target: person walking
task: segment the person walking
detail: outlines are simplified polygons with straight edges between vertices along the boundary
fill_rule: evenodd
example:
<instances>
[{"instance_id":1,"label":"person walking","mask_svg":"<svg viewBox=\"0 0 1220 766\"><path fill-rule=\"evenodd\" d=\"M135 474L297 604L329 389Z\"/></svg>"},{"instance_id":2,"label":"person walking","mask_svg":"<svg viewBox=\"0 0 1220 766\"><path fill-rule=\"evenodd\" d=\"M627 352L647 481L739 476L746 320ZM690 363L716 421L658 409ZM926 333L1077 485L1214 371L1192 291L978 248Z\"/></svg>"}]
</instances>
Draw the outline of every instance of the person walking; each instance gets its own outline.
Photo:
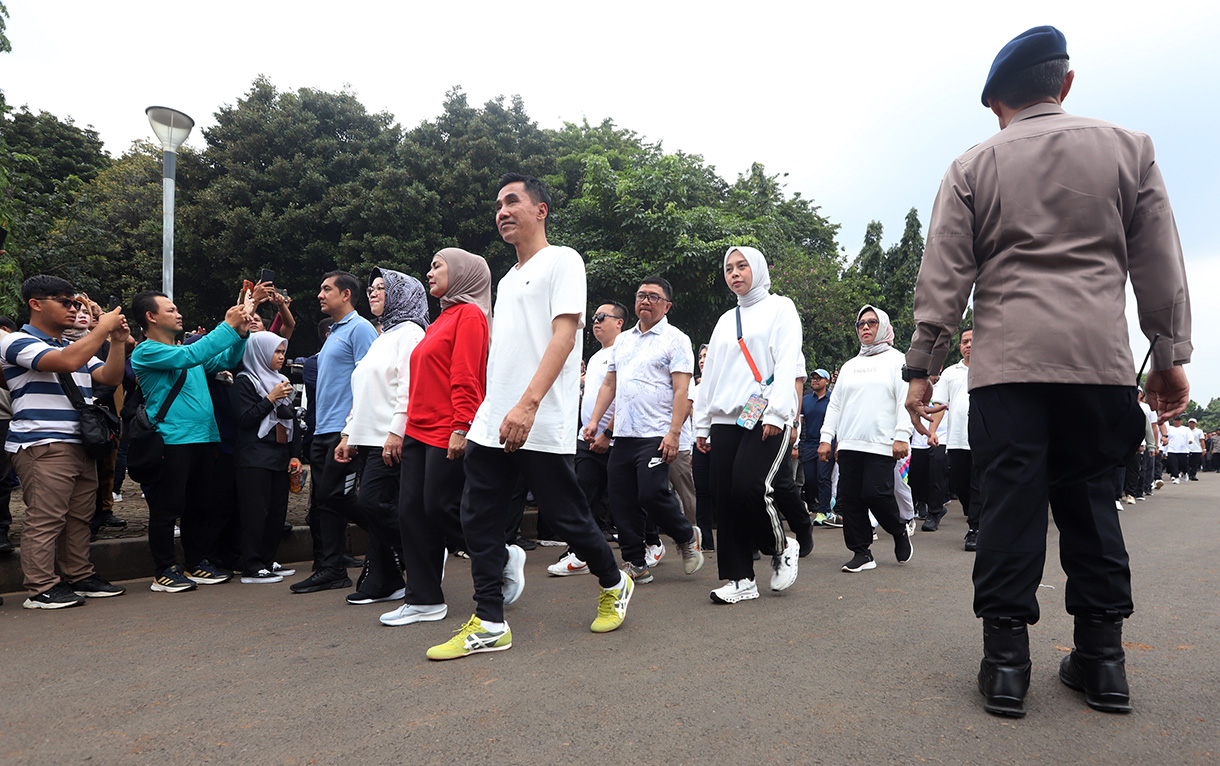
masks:
<instances>
[{"instance_id":1,"label":"person walking","mask_svg":"<svg viewBox=\"0 0 1220 766\"><path fill-rule=\"evenodd\" d=\"M937 384L947 407L945 416L948 422L947 454L951 490L957 497L967 519L968 528L964 541L964 550L971 552L976 551L979 525L979 482L973 463L969 438L969 372L972 350L973 328L968 326L960 332L958 346L962 358L959 362L944 370Z\"/></svg>"},{"instance_id":2,"label":"person walking","mask_svg":"<svg viewBox=\"0 0 1220 766\"><path fill-rule=\"evenodd\" d=\"M714 603L731 604L760 597L752 564L755 549L771 557L771 590L778 592L791 587L798 575L799 544L784 533L779 505L784 504L791 513L806 513L793 481L777 486L777 473L786 467L790 449L790 431L799 409L796 387L805 377L800 318L791 299L770 293L770 272L763 254L753 247L737 246L727 249L723 262L725 281L737 299L737 307L723 314L713 330L696 404L695 423L696 449L710 454L717 527L718 574L727 583L709 593Z\"/></svg>"},{"instance_id":3,"label":"person walking","mask_svg":"<svg viewBox=\"0 0 1220 766\"><path fill-rule=\"evenodd\" d=\"M1059 679L1070 688L1083 691L1086 704L1105 712L1131 711L1122 640L1123 621L1133 612L1129 561L1110 491L1113 472L1136 451L1145 425L1136 397L1136 372L1124 315L1128 277L1134 289L1141 329L1153 342L1145 393L1162 420L1181 414L1190 397L1183 365L1191 360L1189 293L1173 212L1149 136L1107 122L1067 114L1062 105L1074 83L1063 33L1043 25L1019 34L997 54L983 88L982 102L998 117L1000 132L974 146L950 165L936 197L914 299L915 332L906 358L907 406L916 427L922 429L932 391L926 377L939 371L972 292L979 354L971 364L969 440L981 491L980 527L973 575L975 615L983 620L983 655L977 679L988 713L1023 717L1031 670L1028 627L1040 619L1037 596L1045 559L1048 502L1059 531L1060 560L1067 576L1066 609L1075 619L1074 648L1060 663ZM1066 327L1086 332L1088 343L1064 343ZM1064 438L1063 425L1072 422L1072 438Z\"/></svg>"}]
</instances>

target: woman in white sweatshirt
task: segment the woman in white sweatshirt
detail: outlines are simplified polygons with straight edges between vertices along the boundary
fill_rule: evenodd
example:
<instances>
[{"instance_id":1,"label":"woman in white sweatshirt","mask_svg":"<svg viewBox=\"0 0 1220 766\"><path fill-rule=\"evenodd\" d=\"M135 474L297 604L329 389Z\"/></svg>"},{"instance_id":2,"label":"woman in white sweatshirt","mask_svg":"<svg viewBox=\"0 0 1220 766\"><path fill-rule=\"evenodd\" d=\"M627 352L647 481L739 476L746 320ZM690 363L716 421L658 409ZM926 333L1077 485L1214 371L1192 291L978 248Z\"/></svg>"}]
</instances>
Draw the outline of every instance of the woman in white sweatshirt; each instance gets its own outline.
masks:
<instances>
[{"instance_id":1,"label":"woman in white sweatshirt","mask_svg":"<svg viewBox=\"0 0 1220 766\"><path fill-rule=\"evenodd\" d=\"M799 408L794 382L804 378L801 323L794 304L789 298L770 294L769 270L762 253L752 247L732 247L723 258L726 283L737 296L738 306L721 317L711 336L696 403L695 424L698 450L709 453L718 528L716 545L720 578L729 582L711 593L714 602L730 604L759 597L753 569L754 548L772 556L771 590L780 591L789 587L797 577L798 544L783 533L780 506L802 504L794 484L783 490L776 486L777 472L786 467L790 429ZM739 418L756 412L765 399L762 414L739 424Z\"/></svg>"},{"instance_id":2,"label":"woman in white sweatshirt","mask_svg":"<svg viewBox=\"0 0 1220 766\"><path fill-rule=\"evenodd\" d=\"M856 325L861 347L858 355L843 365L829 403L821 431L819 457L823 461L833 460L831 444L837 437L837 460L839 471L836 510L843 518L845 543L855 556L841 568L845 572L858 572L877 567L871 553L872 529L868 516L871 511L883 529L894 537L896 559L902 563L912 558L912 547L907 526L900 517L894 491L895 461L907 457L913 427L905 408L906 386L900 377L905 355L893 348L893 332L887 312L868 304L858 312Z\"/></svg>"}]
</instances>

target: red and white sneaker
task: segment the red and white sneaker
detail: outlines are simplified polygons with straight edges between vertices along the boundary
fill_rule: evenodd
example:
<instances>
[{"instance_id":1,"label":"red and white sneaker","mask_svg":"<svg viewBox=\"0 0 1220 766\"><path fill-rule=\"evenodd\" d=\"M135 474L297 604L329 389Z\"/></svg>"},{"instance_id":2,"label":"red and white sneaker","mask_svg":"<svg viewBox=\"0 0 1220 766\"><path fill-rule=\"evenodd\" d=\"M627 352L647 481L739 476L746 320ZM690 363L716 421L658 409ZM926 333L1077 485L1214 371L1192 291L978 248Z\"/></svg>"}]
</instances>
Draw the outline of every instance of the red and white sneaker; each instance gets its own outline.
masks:
<instances>
[{"instance_id":1,"label":"red and white sneaker","mask_svg":"<svg viewBox=\"0 0 1220 766\"><path fill-rule=\"evenodd\" d=\"M569 551L556 563L548 566L547 570L550 575L555 576L565 576L581 574L586 574L589 572L588 565L576 556L573 552Z\"/></svg>"}]
</instances>

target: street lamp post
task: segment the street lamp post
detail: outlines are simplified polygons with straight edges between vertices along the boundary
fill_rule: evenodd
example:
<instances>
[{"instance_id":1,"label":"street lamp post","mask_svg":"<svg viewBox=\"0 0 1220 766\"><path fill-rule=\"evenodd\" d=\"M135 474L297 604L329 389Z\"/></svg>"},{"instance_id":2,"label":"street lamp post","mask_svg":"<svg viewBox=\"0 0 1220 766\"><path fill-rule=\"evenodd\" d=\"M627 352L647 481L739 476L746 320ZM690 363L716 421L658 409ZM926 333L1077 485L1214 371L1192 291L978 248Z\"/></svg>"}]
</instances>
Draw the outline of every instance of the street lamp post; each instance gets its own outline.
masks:
<instances>
[{"instance_id":1,"label":"street lamp post","mask_svg":"<svg viewBox=\"0 0 1220 766\"><path fill-rule=\"evenodd\" d=\"M173 295L174 238L174 207L176 160L177 149L185 141L194 125L194 120L184 113L167 107L149 106L146 112L155 135L162 144L163 154L163 292L172 299Z\"/></svg>"}]
</instances>

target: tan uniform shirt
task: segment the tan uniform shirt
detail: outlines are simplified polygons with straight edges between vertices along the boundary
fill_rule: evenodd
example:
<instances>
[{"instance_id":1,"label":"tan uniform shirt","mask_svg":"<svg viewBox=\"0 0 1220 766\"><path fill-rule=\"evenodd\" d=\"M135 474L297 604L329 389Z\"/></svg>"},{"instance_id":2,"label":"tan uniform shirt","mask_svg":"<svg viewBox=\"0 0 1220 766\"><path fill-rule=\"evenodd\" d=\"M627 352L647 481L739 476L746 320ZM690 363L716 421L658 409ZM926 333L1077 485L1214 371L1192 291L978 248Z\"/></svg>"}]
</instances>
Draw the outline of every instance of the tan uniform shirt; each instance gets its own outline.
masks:
<instances>
[{"instance_id":1,"label":"tan uniform shirt","mask_svg":"<svg viewBox=\"0 0 1220 766\"><path fill-rule=\"evenodd\" d=\"M1140 325L1148 339L1160 332L1150 369L1163 369L1188 362L1191 354L1189 298L1181 246L1169 201L1149 136L1097 120L1066 114L1059 105L1044 103L1022 109L1005 129L957 158L944 177L934 206L914 299L915 332L906 358L908 366L937 374L974 288L974 338L969 388L998 384L1044 382L1079 384L1135 385L1135 372L1125 315L1125 283L1129 273L1138 304Z\"/></svg>"}]
</instances>

